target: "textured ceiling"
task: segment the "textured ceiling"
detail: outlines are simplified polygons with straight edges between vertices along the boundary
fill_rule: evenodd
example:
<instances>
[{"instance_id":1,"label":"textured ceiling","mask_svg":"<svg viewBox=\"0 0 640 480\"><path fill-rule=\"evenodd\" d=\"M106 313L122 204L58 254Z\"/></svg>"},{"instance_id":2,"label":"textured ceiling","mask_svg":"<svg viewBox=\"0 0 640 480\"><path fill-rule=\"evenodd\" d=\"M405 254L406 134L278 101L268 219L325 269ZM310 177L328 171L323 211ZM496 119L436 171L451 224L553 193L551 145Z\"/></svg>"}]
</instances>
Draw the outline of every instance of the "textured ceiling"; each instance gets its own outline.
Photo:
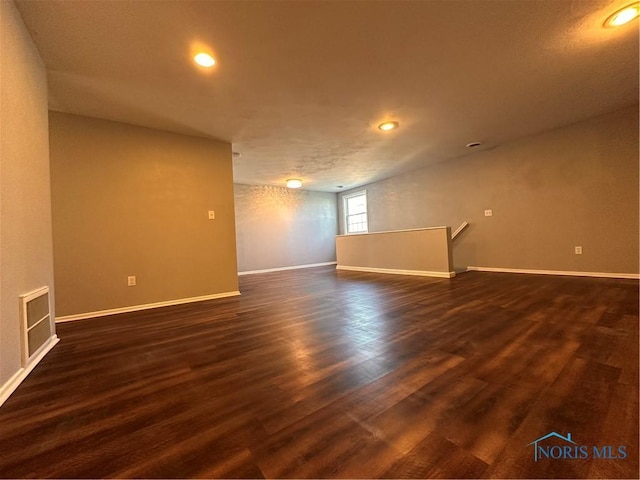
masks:
<instances>
[{"instance_id":1,"label":"textured ceiling","mask_svg":"<svg viewBox=\"0 0 640 480\"><path fill-rule=\"evenodd\" d=\"M470 153L464 144L480 140L486 149L514 139L638 103L638 21L618 29L602 28L603 20L630 0L344 1L81 1L17 0L17 4L47 66L51 109L229 141L242 156L233 160L236 183L282 185L287 177L301 177L309 190L336 191L339 184L347 188ZM208 72L192 64L191 55L198 48L210 49L219 63ZM387 118L401 122L398 131L382 133L375 126Z\"/></svg>"}]
</instances>

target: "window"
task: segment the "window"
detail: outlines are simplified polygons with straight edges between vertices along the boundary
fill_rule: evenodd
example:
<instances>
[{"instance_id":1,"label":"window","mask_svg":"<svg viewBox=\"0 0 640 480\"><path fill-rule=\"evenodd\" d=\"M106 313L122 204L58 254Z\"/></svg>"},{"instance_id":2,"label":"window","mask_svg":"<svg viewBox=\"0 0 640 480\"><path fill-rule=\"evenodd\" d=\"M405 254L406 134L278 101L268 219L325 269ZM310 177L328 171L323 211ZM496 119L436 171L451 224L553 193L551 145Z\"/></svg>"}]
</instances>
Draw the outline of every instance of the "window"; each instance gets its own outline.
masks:
<instances>
[{"instance_id":1,"label":"window","mask_svg":"<svg viewBox=\"0 0 640 480\"><path fill-rule=\"evenodd\" d=\"M347 195L343 197L344 203L346 234L368 232L367 209L367 203L366 190Z\"/></svg>"}]
</instances>

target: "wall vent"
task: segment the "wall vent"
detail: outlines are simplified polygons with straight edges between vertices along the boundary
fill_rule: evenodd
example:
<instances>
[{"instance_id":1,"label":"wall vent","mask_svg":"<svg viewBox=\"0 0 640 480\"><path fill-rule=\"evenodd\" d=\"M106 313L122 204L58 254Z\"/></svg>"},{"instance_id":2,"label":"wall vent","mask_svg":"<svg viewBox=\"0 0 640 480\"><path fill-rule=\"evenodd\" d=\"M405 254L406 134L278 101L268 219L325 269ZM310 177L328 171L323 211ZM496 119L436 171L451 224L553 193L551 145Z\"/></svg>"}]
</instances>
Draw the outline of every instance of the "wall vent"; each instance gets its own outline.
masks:
<instances>
[{"instance_id":1,"label":"wall vent","mask_svg":"<svg viewBox=\"0 0 640 480\"><path fill-rule=\"evenodd\" d=\"M38 354L51 337L55 335L55 326L51 316L49 287L43 287L28 293L20 296L20 309L22 340L22 367L27 366L31 360Z\"/></svg>"}]
</instances>

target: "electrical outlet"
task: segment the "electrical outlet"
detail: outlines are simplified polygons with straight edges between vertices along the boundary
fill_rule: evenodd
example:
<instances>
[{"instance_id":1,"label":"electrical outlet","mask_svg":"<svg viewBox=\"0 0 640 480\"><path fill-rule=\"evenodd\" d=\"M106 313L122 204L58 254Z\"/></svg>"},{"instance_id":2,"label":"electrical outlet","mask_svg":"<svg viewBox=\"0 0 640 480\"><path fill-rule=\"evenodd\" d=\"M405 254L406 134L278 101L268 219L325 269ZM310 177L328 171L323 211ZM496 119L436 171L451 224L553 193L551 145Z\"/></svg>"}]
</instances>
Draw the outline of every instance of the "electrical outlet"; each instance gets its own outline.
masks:
<instances>
[{"instance_id":1,"label":"electrical outlet","mask_svg":"<svg viewBox=\"0 0 640 480\"><path fill-rule=\"evenodd\" d=\"M127 279L127 285L130 286L136 286L136 276L128 276Z\"/></svg>"},{"instance_id":2,"label":"electrical outlet","mask_svg":"<svg viewBox=\"0 0 640 480\"><path fill-rule=\"evenodd\" d=\"M492 216L492 211L491 209L488 209L484 210L484 216L488 217L491 216Z\"/></svg>"},{"instance_id":3,"label":"electrical outlet","mask_svg":"<svg viewBox=\"0 0 640 480\"><path fill-rule=\"evenodd\" d=\"M576 256L577 255L581 255L583 253L582 250L582 246L576 246L574 247L575 251Z\"/></svg>"},{"instance_id":4,"label":"electrical outlet","mask_svg":"<svg viewBox=\"0 0 640 480\"><path fill-rule=\"evenodd\" d=\"M215 211L211 210L209 211L208 212L208 219L213 220L215 219Z\"/></svg>"}]
</instances>

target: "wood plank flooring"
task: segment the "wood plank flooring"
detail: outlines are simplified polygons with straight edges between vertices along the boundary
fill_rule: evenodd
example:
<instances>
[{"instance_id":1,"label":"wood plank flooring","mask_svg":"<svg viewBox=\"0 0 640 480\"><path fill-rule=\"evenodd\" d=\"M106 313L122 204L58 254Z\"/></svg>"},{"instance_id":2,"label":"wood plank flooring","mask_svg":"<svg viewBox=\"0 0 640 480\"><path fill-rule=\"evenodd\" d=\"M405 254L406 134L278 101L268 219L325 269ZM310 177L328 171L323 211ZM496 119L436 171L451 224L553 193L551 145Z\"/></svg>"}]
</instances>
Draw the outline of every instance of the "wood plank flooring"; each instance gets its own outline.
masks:
<instances>
[{"instance_id":1,"label":"wood plank flooring","mask_svg":"<svg viewBox=\"0 0 640 480\"><path fill-rule=\"evenodd\" d=\"M241 277L242 296L57 325L61 341L0 409L0 477L10 478L518 478L638 478L638 281L471 272L449 280L336 271L331 266ZM580 446L626 445L626 459L543 459L535 463L530 442L552 431L571 436Z\"/></svg>"}]
</instances>

